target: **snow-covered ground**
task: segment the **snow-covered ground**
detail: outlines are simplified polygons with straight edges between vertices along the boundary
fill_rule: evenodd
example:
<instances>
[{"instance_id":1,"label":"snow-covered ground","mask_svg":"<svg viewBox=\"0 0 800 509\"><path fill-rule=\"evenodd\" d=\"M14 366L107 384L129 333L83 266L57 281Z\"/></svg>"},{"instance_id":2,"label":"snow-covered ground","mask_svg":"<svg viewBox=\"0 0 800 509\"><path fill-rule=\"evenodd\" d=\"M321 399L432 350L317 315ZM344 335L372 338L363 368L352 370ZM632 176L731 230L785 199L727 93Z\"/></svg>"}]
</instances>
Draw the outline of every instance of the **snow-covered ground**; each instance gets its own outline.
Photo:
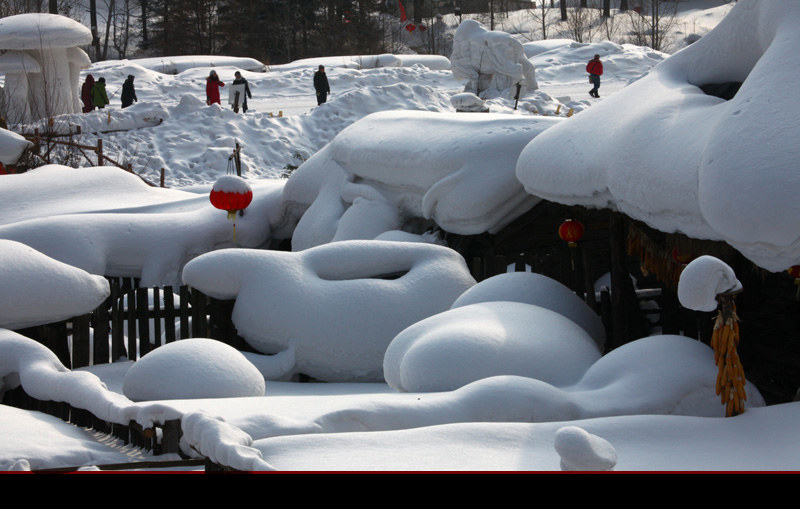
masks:
<instances>
[{"instance_id":1,"label":"snow-covered ground","mask_svg":"<svg viewBox=\"0 0 800 509\"><path fill-rule=\"evenodd\" d=\"M795 81L786 63L797 47L794 31L799 12L796 2L739 0L733 22L673 57L632 45L554 41L525 45L539 87L518 100L502 93L485 101L492 114L456 114L450 98L465 88L438 59L401 56L318 58L258 72L252 62L204 57L173 59L168 75L155 61L102 62L81 73L106 78L112 106L102 111L58 117L57 130L80 124L86 144L102 136L108 157L131 163L135 172L155 183L163 167L169 189L150 188L134 175L112 168L50 166L0 180L0 328L44 323L93 308L105 295L97 274L139 275L147 285L187 281L212 295L237 298L234 320L247 339L268 355L245 355L267 380L261 396L244 397L237 390L258 378L235 353L165 349L151 364L157 372L179 372L184 381L153 393L139 389L157 376L126 361L69 373L49 352L16 333L0 329L0 391L22 384L33 396L67 401L115 423L134 419L145 425L181 416L184 423L184 452L191 446L215 460L242 469L323 470L557 470L563 468L637 470L797 470L800 466L795 433L800 417L797 403L765 407L757 391L748 383L748 411L728 420L714 392L714 352L688 337L647 337L600 357L596 327L580 301L530 274L475 284L461 259L451 255L428 229L435 222L469 233L495 230L545 196L562 201L615 206L669 231L693 226L692 234L735 240L755 262L767 266L800 261L794 237L777 243L774 231L796 231L797 204L783 196L798 179L785 163L797 160L798 101L780 89ZM144 455L35 412L0 407L0 470L138 462ZM764 131L775 141L748 154L768 161L763 170L779 176L780 189L747 187L753 197L785 210L786 219L759 212L736 228L715 226L725 207L698 198L697 182L708 183L702 167L682 164L694 142L725 140L729 150ZM235 227L207 201L211 185L228 170L229 156L238 142L254 200ZM240 69L254 92L247 115L204 103L208 63L227 84ZM751 79L782 107L747 110L748 94L727 103L698 93L695 87L713 80ZM697 0L687 2L682 31L705 35L733 5L723 1ZM630 137L659 127L681 135L657 141L649 164L660 164L663 178L653 185ZM31 287L16 265L23 256L38 268L35 288L75 288L67 305L59 293L18 296ZM600 99L590 98L584 66L595 53L605 62ZM326 66L333 94L317 108L310 80L318 64ZM121 111L117 89L128 74L135 75L139 103ZM294 372L309 372L338 381L344 371L355 383L299 384L284 381ZM746 63L714 66L710 56L735 43ZM293 253L256 250L294 234ZM597 163L620 174L578 178ZM225 373L207 368L214 358L225 359ZM782 120L775 132L763 118L775 114ZM578 182L580 191L564 198L558 192ZM288 181L280 175L306 161ZM30 313L30 302L38 302L45 313ZM748 170L728 162L737 178ZM613 140L617 160L604 147ZM368 382L383 374L389 384ZM713 127L719 136L698 137Z\"/></svg>"}]
</instances>

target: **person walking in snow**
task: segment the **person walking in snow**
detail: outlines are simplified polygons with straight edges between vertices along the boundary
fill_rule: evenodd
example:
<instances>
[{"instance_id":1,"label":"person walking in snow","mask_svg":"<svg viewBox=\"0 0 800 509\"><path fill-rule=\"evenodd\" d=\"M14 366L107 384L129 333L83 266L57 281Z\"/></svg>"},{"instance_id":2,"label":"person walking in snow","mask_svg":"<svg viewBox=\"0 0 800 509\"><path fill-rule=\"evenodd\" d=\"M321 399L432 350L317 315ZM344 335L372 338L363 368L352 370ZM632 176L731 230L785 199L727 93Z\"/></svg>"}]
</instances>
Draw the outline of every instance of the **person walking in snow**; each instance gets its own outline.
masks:
<instances>
[{"instance_id":1,"label":"person walking in snow","mask_svg":"<svg viewBox=\"0 0 800 509\"><path fill-rule=\"evenodd\" d=\"M134 87L134 75L129 75L123 85L122 88L121 100L123 109L133 104L133 102L138 102Z\"/></svg>"},{"instance_id":2,"label":"person walking in snow","mask_svg":"<svg viewBox=\"0 0 800 509\"><path fill-rule=\"evenodd\" d=\"M221 104L220 93L219 89L225 86L223 82L219 78L216 71L212 70L208 76L206 85L207 103L209 105L216 103L217 104Z\"/></svg>"},{"instance_id":3,"label":"person walking in snow","mask_svg":"<svg viewBox=\"0 0 800 509\"><path fill-rule=\"evenodd\" d=\"M81 100L83 104L82 112L86 113L90 112L94 110L94 106L92 100L92 89L95 83L95 80L91 74L89 74L82 85L81 90Z\"/></svg>"},{"instance_id":4,"label":"person walking in snow","mask_svg":"<svg viewBox=\"0 0 800 509\"><path fill-rule=\"evenodd\" d=\"M318 106L326 102L328 93L330 95L330 89L324 66L320 65L317 72L314 75L313 82L316 93L318 104Z\"/></svg>"},{"instance_id":5,"label":"person walking in snow","mask_svg":"<svg viewBox=\"0 0 800 509\"><path fill-rule=\"evenodd\" d=\"M106 85L105 78L101 77L96 81L91 90L92 104L97 108L102 109L109 104L109 100L106 91Z\"/></svg>"},{"instance_id":6,"label":"person walking in snow","mask_svg":"<svg viewBox=\"0 0 800 509\"><path fill-rule=\"evenodd\" d=\"M594 85L593 89L589 91L589 95L596 98L599 98L598 90L600 86L600 77L603 73L603 65L598 54L596 54L593 59L589 61L586 67L586 71L590 74L590 82Z\"/></svg>"},{"instance_id":7,"label":"person walking in snow","mask_svg":"<svg viewBox=\"0 0 800 509\"><path fill-rule=\"evenodd\" d=\"M247 80L243 77L239 71L235 71L235 79L232 84L235 85L244 85L245 91L242 104L242 112L245 113L248 109L247 100L248 98L252 99L252 95ZM235 113L238 113L238 109L235 103L233 109Z\"/></svg>"}]
</instances>

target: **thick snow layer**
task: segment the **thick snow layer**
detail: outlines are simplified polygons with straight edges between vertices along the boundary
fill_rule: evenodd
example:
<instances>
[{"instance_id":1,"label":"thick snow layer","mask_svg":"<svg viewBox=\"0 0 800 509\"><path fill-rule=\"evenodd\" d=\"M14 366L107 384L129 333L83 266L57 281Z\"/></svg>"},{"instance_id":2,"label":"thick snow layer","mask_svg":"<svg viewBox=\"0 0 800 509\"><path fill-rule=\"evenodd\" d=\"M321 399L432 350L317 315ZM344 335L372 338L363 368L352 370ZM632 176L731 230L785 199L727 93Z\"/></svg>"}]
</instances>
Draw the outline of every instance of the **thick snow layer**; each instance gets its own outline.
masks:
<instances>
[{"instance_id":1,"label":"thick snow layer","mask_svg":"<svg viewBox=\"0 0 800 509\"><path fill-rule=\"evenodd\" d=\"M408 392L432 392L453 390L480 379L503 375L517 375L536 379L558 387L573 384L581 378L589 367L602 356L591 337L578 325L556 312L537 306L515 302L487 302L458 307L418 322L406 329L394 338L386 351L384 359L384 375L388 384L398 390Z\"/></svg>"},{"instance_id":2,"label":"thick snow layer","mask_svg":"<svg viewBox=\"0 0 800 509\"><path fill-rule=\"evenodd\" d=\"M11 16L0 19L0 49L13 50L40 50L44 48L64 48L81 46L91 43L92 39L91 31L83 25L67 17L58 15L33 13Z\"/></svg>"},{"instance_id":3,"label":"thick snow layer","mask_svg":"<svg viewBox=\"0 0 800 509\"><path fill-rule=\"evenodd\" d=\"M545 308L560 314L573 321L587 332L602 351L605 340L605 329L599 316L582 300L564 285L544 275L526 272L517 272L497 275L480 282L460 296L453 305L453 309L460 307L483 302L508 301L525 303Z\"/></svg>"},{"instance_id":4,"label":"thick snow layer","mask_svg":"<svg viewBox=\"0 0 800 509\"><path fill-rule=\"evenodd\" d=\"M469 80L465 90L486 98L501 96L515 97L517 84L522 87L522 95L538 88L534 72L534 66L526 57L522 44L507 33L498 31L489 31L479 22L467 19L460 24L455 33L453 43L453 52L451 56L452 68L455 77L460 80Z\"/></svg>"},{"instance_id":5,"label":"thick snow layer","mask_svg":"<svg viewBox=\"0 0 800 509\"><path fill-rule=\"evenodd\" d=\"M149 187L137 177L117 168L103 167L74 169L51 164L23 174L3 176L0 191L0 238L21 242L59 261L98 275L142 277L142 286L178 284L180 271L185 263L199 254L233 245L233 231L225 212L213 208L206 194L200 195L174 190ZM270 217L277 221L283 180L253 181L254 198L245 215L237 218L236 245L255 248L270 239Z\"/></svg>"},{"instance_id":6,"label":"thick snow layer","mask_svg":"<svg viewBox=\"0 0 800 509\"><path fill-rule=\"evenodd\" d=\"M678 289L678 296L681 303L684 307L695 310L708 312L713 311L719 307L715 297L720 293L741 291L742 287L733 270L726 264L717 258L705 255L697 258L687 265L681 273Z\"/></svg>"},{"instance_id":7,"label":"thick snow layer","mask_svg":"<svg viewBox=\"0 0 800 509\"><path fill-rule=\"evenodd\" d=\"M223 56L197 55L182 55L178 56L159 57L135 59L121 62L130 62L141 67L166 74L178 74L189 69L215 67L237 67L243 70L254 72L263 72L267 69L264 64L257 60L250 58Z\"/></svg>"},{"instance_id":8,"label":"thick snow layer","mask_svg":"<svg viewBox=\"0 0 800 509\"><path fill-rule=\"evenodd\" d=\"M800 70L789 64L800 45L800 3L788 0L765 2L741 0L711 33L663 62L647 76L594 107L537 137L521 154L516 175L531 194L563 203L615 208L664 232L679 231L693 237L727 241L759 266L777 272L800 262L800 206L794 192L800 183L797 162L800 157L798 112L800 103L792 87L800 78ZM742 81L741 89L728 101L702 93L699 86Z\"/></svg>"},{"instance_id":9,"label":"thick snow layer","mask_svg":"<svg viewBox=\"0 0 800 509\"><path fill-rule=\"evenodd\" d=\"M225 250L198 257L187 265L182 273L184 282L216 298L236 300L232 317L238 331L252 346L265 353L274 353L287 349L291 341L295 343L296 371L327 381L380 381L383 377L383 355L392 338L405 328L427 317L447 309L460 294L475 284L461 255L447 248L428 244L373 241L352 241L325 245L297 253L248 250Z\"/></svg>"},{"instance_id":10,"label":"thick snow layer","mask_svg":"<svg viewBox=\"0 0 800 509\"><path fill-rule=\"evenodd\" d=\"M108 282L102 276L94 276L82 270L55 260L23 244L7 240L0 240L0 327L10 329L19 329L58 321L91 312L101 304L110 294Z\"/></svg>"},{"instance_id":11,"label":"thick snow layer","mask_svg":"<svg viewBox=\"0 0 800 509\"><path fill-rule=\"evenodd\" d=\"M285 71L303 69L317 69L320 64L326 68L326 72L336 68L359 69L367 69L391 67L410 67L420 64L429 69L438 71L449 70L451 65L450 60L446 57L438 55L404 55L382 54L380 55L359 55L324 57L319 57L297 60L288 64L276 65L269 68L274 71Z\"/></svg>"},{"instance_id":12,"label":"thick snow layer","mask_svg":"<svg viewBox=\"0 0 800 509\"><path fill-rule=\"evenodd\" d=\"M0 129L0 163L7 165L11 165L15 164L25 149L32 146L33 144L20 135L4 129Z\"/></svg>"},{"instance_id":13,"label":"thick snow layer","mask_svg":"<svg viewBox=\"0 0 800 509\"><path fill-rule=\"evenodd\" d=\"M394 111L370 115L341 132L330 145L297 170L283 196L284 206L296 216L312 200L294 233L293 250L301 250L324 242L358 239L373 239L383 232L399 229L420 233L432 222L451 233L468 234L497 231L536 204L539 200L524 192L514 174L518 154L527 143L541 132L563 120L558 118L461 113L451 114Z\"/></svg>"},{"instance_id":14,"label":"thick snow layer","mask_svg":"<svg viewBox=\"0 0 800 509\"><path fill-rule=\"evenodd\" d=\"M561 470L568 471L604 471L613 470L617 460L617 453L609 442L602 438L591 434L576 426L567 426L557 431L554 441L554 448L561 458Z\"/></svg>"},{"instance_id":15,"label":"thick snow layer","mask_svg":"<svg viewBox=\"0 0 800 509\"><path fill-rule=\"evenodd\" d=\"M123 381L123 394L134 401L247 397L263 396L265 390L264 379L256 368L236 349L213 339L193 338L170 343L154 350L143 357L129 369Z\"/></svg>"}]
</instances>

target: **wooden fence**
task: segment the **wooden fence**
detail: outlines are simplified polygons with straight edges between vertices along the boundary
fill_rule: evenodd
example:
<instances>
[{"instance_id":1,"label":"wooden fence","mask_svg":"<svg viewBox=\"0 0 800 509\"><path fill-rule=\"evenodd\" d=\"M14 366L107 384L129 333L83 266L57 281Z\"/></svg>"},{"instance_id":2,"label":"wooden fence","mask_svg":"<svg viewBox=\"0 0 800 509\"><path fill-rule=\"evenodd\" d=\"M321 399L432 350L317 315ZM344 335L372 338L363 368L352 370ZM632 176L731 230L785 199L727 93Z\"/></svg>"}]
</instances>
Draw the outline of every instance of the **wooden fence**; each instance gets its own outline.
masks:
<instances>
[{"instance_id":1,"label":"wooden fence","mask_svg":"<svg viewBox=\"0 0 800 509\"><path fill-rule=\"evenodd\" d=\"M253 351L236 332L230 318L234 302L213 299L193 288L182 286L175 291L172 286L144 288L139 286L138 278L109 278L111 293L107 300L91 313L54 323L17 331L21 334L36 340L51 349L65 366L71 369L117 361L122 358L136 360L159 346L182 339L197 337L206 337L219 340L239 350Z\"/></svg>"}]
</instances>

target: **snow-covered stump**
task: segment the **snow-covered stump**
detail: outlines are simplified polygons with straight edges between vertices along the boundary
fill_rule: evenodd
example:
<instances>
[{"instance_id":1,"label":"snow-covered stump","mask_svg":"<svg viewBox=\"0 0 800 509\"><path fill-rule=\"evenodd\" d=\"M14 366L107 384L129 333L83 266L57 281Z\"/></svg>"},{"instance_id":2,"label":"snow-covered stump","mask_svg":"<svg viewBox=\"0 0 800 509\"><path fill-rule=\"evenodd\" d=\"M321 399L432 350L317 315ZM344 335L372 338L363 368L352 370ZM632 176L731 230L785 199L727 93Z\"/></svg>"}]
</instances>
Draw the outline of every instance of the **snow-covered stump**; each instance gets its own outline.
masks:
<instances>
[{"instance_id":1,"label":"snow-covered stump","mask_svg":"<svg viewBox=\"0 0 800 509\"><path fill-rule=\"evenodd\" d=\"M739 339L739 329L734 300L736 295L742 291L742 286L729 266L718 259L710 256L702 256L688 264L681 275L678 290L678 294L681 304L690 309L707 312L719 308L710 344L715 353L715 362L719 369L715 386L716 394L720 396L722 404L726 406L726 418L744 413L744 403L747 398L744 388L746 381L742 365L737 350Z\"/></svg>"},{"instance_id":2,"label":"snow-covered stump","mask_svg":"<svg viewBox=\"0 0 800 509\"><path fill-rule=\"evenodd\" d=\"M555 449L561 458L561 471L607 471L614 470L617 462L617 453L613 446L607 441L599 436L593 435L578 427L568 426L559 429L556 434L554 444Z\"/></svg>"}]
</instances>

